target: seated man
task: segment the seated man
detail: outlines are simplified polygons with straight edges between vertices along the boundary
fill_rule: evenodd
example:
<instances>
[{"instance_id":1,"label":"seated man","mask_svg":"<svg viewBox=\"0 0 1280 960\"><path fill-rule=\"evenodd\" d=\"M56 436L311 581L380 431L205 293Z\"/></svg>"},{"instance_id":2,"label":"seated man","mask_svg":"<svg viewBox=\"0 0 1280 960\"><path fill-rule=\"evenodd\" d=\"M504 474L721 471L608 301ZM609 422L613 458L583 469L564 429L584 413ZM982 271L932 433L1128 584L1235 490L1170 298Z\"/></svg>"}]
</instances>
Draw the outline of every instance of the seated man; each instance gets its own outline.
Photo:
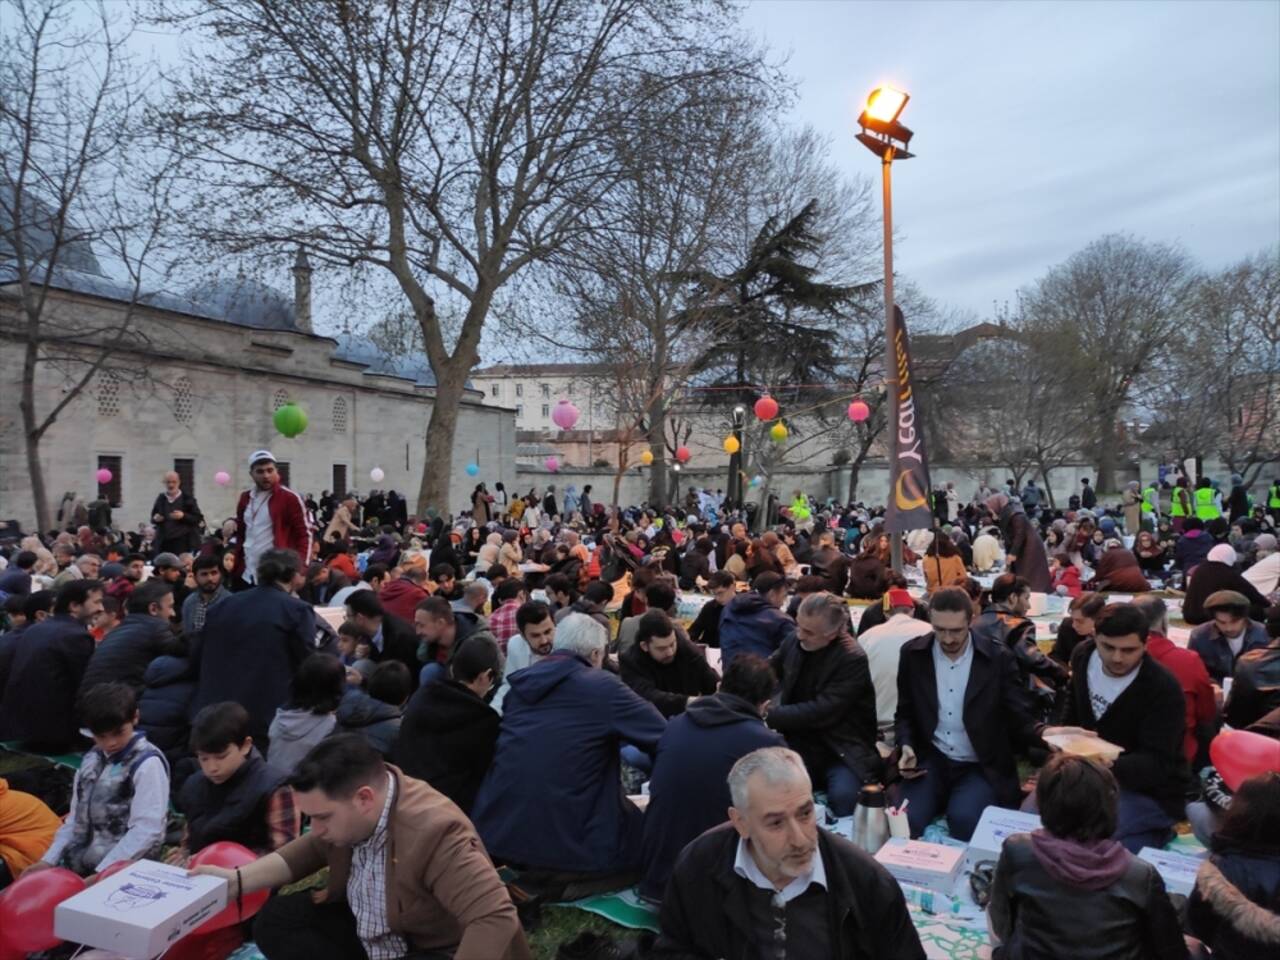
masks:
<instances>
[{"instance_id":1,"label":"seated man","mask_svg":"<svg viewBox=\"0 0 1280 960\"><path fill-rule=\"evenodd\" d=\"M1166 605L1162 599L1154 594L1147 594L1135 598L1131 604L1146 616L1149 630L1147 648L1149 655L1174 675L1183 691L1185 702L1185 731L1183 741L1183 753L1193 770L1197 770L1208 763L1207 747L1218 728L1218 706L1213 685L1202 661L1194 652L1176 646L1168 638L1168 619Z\"/></svg>"},{"instance_id":2,"label":"seated man","mask_svg":"<svg viewBox=\"0 0 1280 960\"><path fill-rule=\"evenodd\" d=\"M623 796L620 783L620 746L625 742L651 754L666 726L659 711L612 674L602 669L609 633L586 614L572 613L557 625L553 654L510 677L494 762L480 789L471 816L494 861L559 875L547 882L635 873L640 861L642 813Z\"/></svg>"},{"instance_id":3,"label":"seated man","mask_svg":"<svg viewBox=\"0 0 1280 960\"><path fill-rule=\"evenodd\" d=\"M684 711L688 703L696 697L716 692L719 677L698 649L679 633L676 625L661 609L651 609L640 617L634 645L619 657L621 679L638 694L653 703L665 717L670 718ZM651 598L657 588L656 584L649 591Z\"/></svg>"},{"instance_id":4,"label":"seated man","mask_svg":"<svg viewBox=\"0 0 1280 960\"><path fill-rule=\"evenodd\" d=\"M81 692L99 683L123 682L140 694L144 688L144 677L148 666L158 656L183 656L187 653L186 644L174 633L171 623L174 607L174 594L170 584L154 579L137 586L126 602L127 616L96 648L85 670L80 687Z\"/></svg>"},{"instance_id":5,"label":"seated man","mask_svg":"<svg viewBox=\"0 0 1280 960\"><path fill-rule=\"evenodd\" d=\"M434 595L440 595L451 601L463 598L463 585L456 580L453 566L448 563L437 563L431 569L431 580L435 586Z\"/></svg>"},{"instance_id":6,"label":"seated man","mask_svg":"<svg viewBox=\"0 0 1280 960\"><path fill-rule=\"evenodd\" d=\"M1265 648L1256 648L1240 656L1236 663L1230 695L1225 708L1225 721L1234 728L1243 729L1258 721L1261 717L1280 707L1280 604L1268 608L1265 626L1270 641Z\"/></svg>"},{"instance_id":7,"label":"seated man","mask_svg":"<svg viewBox=\"0 0 1280 960\"><path fill-rule=\"evenodd\" d=\"M405 622L410 622L418 605L431 594L427 585L428 580L426 560L421 554L405 557L400 564L401 576L386 583L378 597L385 611ZM441 576L448 576L451 584L453 571L449 564L440 564L434 570ZM454 599L445 592L446 599ZM436 594L442 594L438 588Z\"/></svg>"},{"instance_id":8,"label":"seated man","mask_svg":"<svg viewBox=\"0 0 1280 960\"><path fill-rule=\"evenodd\" d=\"M501 655L492 639L484 635L469 637L458 649L449 666L450 677L416 691L405 710L392 757L406 775L425 781L464 810L469 813L480 785L493 760L501 716L484 701L502 675Z\"/></svg>"},{"instance_id":9,"label":"seated man","mask_svg":"<svg viewBox=\"0 0 1280 960\"><path fill-rule=\"evenodd\" d=\"M652 955L656 958L696 958L785 957L842 960L923 960L925 955L898 884L872 857L837 834L818 828L811 786L802 758L786 748L769 747L753 751L736 762L727 778L733 804L728 811L730 821L703 834L686 847L677 862L662 905L660 934Z\"/></svg>"},{"instance_id":10,"label":"seated man","mask_svg":"<svg viewBox=\"0 0 1280 960\"><path fill-rule=\"evenodd\" d=\"M894 587L888 591L884 602L888 609L888 619L860 634L857 641L866 655L875 694L878 733L881 738L892 744L897 701L897 686L898 668L902 647L910 640L931 632L931 624L917 618L915 600L906 589Z\"/></svg>"},{"instance_id":11,"label":"seated man","mask_svg":"<svg viewBox=\"0 0 1280 960\"><path fill-rule=\"evenodd\" d=\"M795 632L795 624L781 609L787 598L787 581L779 574L767 571L757 575L749 592L738 594L732 598L722 614L720 628L722 668L726 668L739 653L752 653L767 659Z\"/></svg>"},{"instance_id":12,"label":"seated man","mask_svg":"<svg viewBox=\"0 0 1280 960\"><path fill-rule=\"evenodd\" d=\"M486 623L477 614L457 610L442 596L431 596L419 604L414 616L414 627L419 643L416 657L426 665L421 668L420 683L424 687L447 676L447 666L452 650L470 636L477 635L493 638Z\"/></svg>"},{"instance_id":13,"label":"seated man","mask_svg":"<svg viewBox=\"0 0 1280 960\"><path fill-rule=\"evenodd\" d=\"M370 658L376 662L395 660L405 665L410 674L412 688L416 688L421 665L418 659L418 644L414 629L411 625L398 617L386 612L379 596L371 590L359 590L347 596L344 603L347 619L370 636Z\"/></svg>"},{"instance_id":14,"label":"seated man","mask_svg":"<svg viewBox=\"0 0 1280 960\"><path fill-rule=\"evenodd\" d=\"M527 598L527 591L524 581L516 578L509 578L495 588L492 598L492 612L489 617L489 627L498 643L500 649L506 651L509 639L517 634L516 613Z\"/></svg>"},{"instance_id":15,"label":"seated man","mask_svg":"<svg viewBox=\"0 0 1280 960\"><path fill-rule=\"evenodd\" d=\"M1200 656L1215 684L1221 685L1224 679L1232 676L1235 663L1241 655L1250 650L1264 648L1269 643L1264 625L1249 618L1250 603L1245 596L1235 591L1221 590L1210 595L1204 603L1205 610L1212 619L1192 630L1188 648Z\"/></svg>"},{"instance_id":16,"label":"seated man","mask_svg":"<svg viewBox=\"0 0 1280 960\"><path fill-rule=\"evenodd\" d=\"M812 574L825 578L825 590L837 596L844 596L848 581L848 559L835 545L835 533L829 529L824 529L816 535L816 547L810 562Z\"/></svg>"},{"instance_id":17,"label":"seated man","mask_svg":"<svg viewBox=\"0 0 1280 960\"><path fill-rule=\"evenodd\" d=\"M736 594L736 578L722 569L711 574L706 582L713 598L703 606L689 628L688 633L690 640L695 643L701 643L711 648L720 648L720 622L723 610Z\"/></svg>"},{"instance_id":18,"label":"seated man","mask_svg":"<svg viewBox=\"0 0 1280 960\"><path fill-rule=\"evenodd\" d=\"M662 579L651 584L646 590L647 611L661 611L674 619L676 613L676 592L672 580ZM633 648L643 613L624 619L620 624L617 639L617 651L620 656L626 654ZM687 632L683 626L676 624L675 629L678 636L682 641L690 642Z\"/></svg>"},{"instance_id":19,"label":"seated man","mask_svg":"<svg viewBox=\"0 0 1280 960\"><path fill-rule=\"evenodd\" d=\"M764 659L749 654L738 657L726 672L718 693L695 701L680 715L670 721L658 745L649 790L650 800L644 817L642 897L660 901L678 855L686 844L707 830L724 822L731 801L726 778L734 763L741 757L761 747L785 745L782 736L766 727L762 716L776 685L776 677Z\"/></svg>"},{"instance_id":20,"label":"seated man","mask_svg":"<svg viewBox=\"0 0 1280 960\"><path fill-rule=\"evenodd\" d=\"M1110 767L1120 786L1116 839L1135 854L1144 846L1162 847L1173 824L1183 818L1188 771L1182 748L1185 730L1185 701L1178 680L1147 653L1148 621L1141 611L1130 605L1109 604L1095 622L1095 636L1080 643L1072 654L1072 676L1063 723L1096 732L1099 737L1125 749ZM1047 735L1063 730L1050 726L1042 732Z\"/></svg>"},{"instance_id":21,"label":"seated man","mask_svg":"<svg viewBox=\"0 0 1280 960\"><path fill-rule=\"evenodd\" d=\"M1014 655L1024 682L1032 692L1043 691L1039 698L1044 705L1046 716L1053 703L1055 689L1065 684L1068 676L1065 668L1044 654L1037 645L1034 624L1027 616L1031 602L1031 584L1025 578L1011 574L1003 574L996 578L990 592L991 604L976 617L972 626L972 633L1008 648Z\"/></svg>"},{"instance_id":22,"label":"seated man","mask_svg":"<svg viewBox=\"0 0 1280 960\"><path fill-rule=\"evenodd\" d=\"M458 960L513 960L530 956L513 903L467 818L443 794L389 765L357 734L338 734L315 746L290 779L299 811L311 819L311 831L279 850L236 870L213 866L199 866L193 872L221 877L229 882L228 899L233 902L245 893L288 885L328 867L328 885L319 898L313 889L271 898L257 916L253 934L259 950L270 960L343 960L363 956L391 958L448 956Z\"/></svg>"},{"instance_id":23,"label":"seated man","mask_svg":"<svg viewBox=\"0 0 1280 960\"><path fill-rule=\"evenodd\" d=\"M876 748L875 693L865 655L851 637L848 607L840 598L825 592L807 597L798 611L795 635L786 639L770 661L781 685L775 703L766 711L766 723L786 737L788 745L803 758L810 778L826 790L830 809L838 818L852 813L862 784L882 779L883 765Z\"/></svg>"},{"instance_id":24,"label":"seated man","mask_svg":"<svg viewBox=\"0 0 1280 960\"><path fill-rule=\"evenodd\" d=\"M1013 746L1042 746L1031 711L1030 696L1022 684L1011 652L971 632L973 609L969 596L960 588L945 588L934 593L929 606L933 632L908 642L902 649L898 675L898 699L895 734L904 779L899 788L902 799L910 802L907 811L911 835L918 838L936 815L945 812L951 837L968 842L985 807L993 805L1017 807L1020 792Z\"/></svg>"}]
</instances>

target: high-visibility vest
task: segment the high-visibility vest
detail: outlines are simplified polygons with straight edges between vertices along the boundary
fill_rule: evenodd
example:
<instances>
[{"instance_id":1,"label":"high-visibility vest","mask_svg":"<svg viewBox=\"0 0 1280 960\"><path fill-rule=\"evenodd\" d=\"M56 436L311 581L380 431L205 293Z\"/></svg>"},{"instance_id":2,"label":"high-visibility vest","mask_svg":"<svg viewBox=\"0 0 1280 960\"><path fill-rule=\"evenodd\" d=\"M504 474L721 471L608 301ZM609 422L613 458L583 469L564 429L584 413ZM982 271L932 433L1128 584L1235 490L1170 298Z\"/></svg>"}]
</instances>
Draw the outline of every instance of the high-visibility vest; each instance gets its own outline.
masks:
<instances>
[{"instance_id":1,"label":"high-visibility vest","mask_svg":"<svg viewBox=\"0 0 1280 960\"><path fill-rule=\"evenodd\" d=\"M1269 488L1268 495L1268 506L1272 509L1280 509L1280 484L1274 484Z\"/></svg>"},{"instance_id":2,"label":"high-visibility vest","mask_svg":"<svg viewBox=\"0 0 1280 960\"><path fill-rule=\"evenodd\" d=\"M1181 486L1176 486L1173 491L1170 510L1170 516L1176 518L1189 516L1190 499L1185 488Z\"/></svg>"},{"instance_id":3,"label":"high-visibility vest","mask_svg":"<svg viewBox=\"0 0 1280 960\"><path fill-rule=\"evenodd\" d=\"M1208 486L1195 490L1195 502L1196 516L1202 520L1211 520L1220 517L1221 513L1214 501L1214 491Z\"/></svg>"},{"instance_id":4,"label":"high-visibility vest","mask_svg":"<svg viewBox=\"0 0 1280 960\"><path fill-rule=\"evenodd\" d=\"M1157 489L1153 486L1149 486L1142 491L1143 503L1143 507L1144 511L1154 514L1158 513L1158 494Z\"/></svg>"}]
</instances>

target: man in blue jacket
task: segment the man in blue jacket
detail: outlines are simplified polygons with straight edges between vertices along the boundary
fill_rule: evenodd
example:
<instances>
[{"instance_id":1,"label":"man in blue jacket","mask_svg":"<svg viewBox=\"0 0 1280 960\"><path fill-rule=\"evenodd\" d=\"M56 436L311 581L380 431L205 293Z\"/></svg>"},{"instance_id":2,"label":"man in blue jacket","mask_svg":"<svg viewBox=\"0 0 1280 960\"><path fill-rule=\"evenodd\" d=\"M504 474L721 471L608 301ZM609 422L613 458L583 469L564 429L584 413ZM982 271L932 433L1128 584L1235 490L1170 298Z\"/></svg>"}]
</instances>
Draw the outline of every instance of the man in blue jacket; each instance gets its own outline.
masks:
<instances>
[{"instance_id":1,"label":"man in blue jacket","mask_svg":"<svg viewBox=\"0 0 1280 960\"><path fill-rule=\"evenodd\" d=\"M780 609L787 599L787 582L781 575L771 572L758 574L752 584L752 591L736 595L725 608L721 616L720 639L722 668L727 668L736 656L742 653L751 653L767 659L795 632L795 622Z\"/></svg>"},{"instance_id":2,"label":"man in blue jacket","mask_svg":"<svg viewBox=\"0 0 1280 960\"><path fill-rule=\"evenodd\" d=\"M470 816L494 861L549 875L542 878L549 887L565 885L613 876L628 884L640 864L643 816L623 795L620 778L620 747L626 742L652 755L666 725L656 708L602 667L608 640L607 631L587 614L573 613L557 624L553 653L511 676L494 761L482 784Z\"/></svg>"},{"instance_id":3,"label":"man in blue jacket","mask_svg":"<svg viewBox=\"0 0 1280 960\"><path fill-rule=\"evenodd\" d=\"M302 562L295 550L275 549L264 552L258 564L256 586L233 596L208 609L203 631L192 640L190 660L198 679L191 715L213 702L234 701L245 707L250 716L250 731L256 746L265 753L269 744L267 734L276 710L289 700L289 683L299 664L314 650L315 618L313 607L289 593L294 576L302 569Z\"/></svg>"},{"instance_id":4,"label":"man in blue jacket","mask_svg":"<svg viewBox=\"0 0 1280 960\"><path fill-rule=\"evenodd\" d=\"M641 896L660 901L678 855L687 843L707 830L724 822L732 801L726 779L736 760L761 747L786 745L783 736L767 727L761 718L778 681L769 664L753 654L743 654L726 670L718 693L692 701L681 715L672 719L659 742L650 787L650 799L644 821Z\"/></svg>"}]
</instances>

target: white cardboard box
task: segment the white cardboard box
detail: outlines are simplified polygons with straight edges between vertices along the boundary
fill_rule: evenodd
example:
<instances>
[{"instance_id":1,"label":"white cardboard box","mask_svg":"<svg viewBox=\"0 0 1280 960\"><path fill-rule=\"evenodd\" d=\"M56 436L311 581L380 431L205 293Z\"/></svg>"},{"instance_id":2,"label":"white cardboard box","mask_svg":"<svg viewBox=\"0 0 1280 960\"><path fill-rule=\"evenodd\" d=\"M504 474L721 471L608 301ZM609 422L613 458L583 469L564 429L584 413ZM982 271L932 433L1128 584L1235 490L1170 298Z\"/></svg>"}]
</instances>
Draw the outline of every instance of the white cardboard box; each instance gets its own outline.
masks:
<instances>
[{"instance_id":1,"label":"white cardboard box","mask_svg":"<svg viewBox=\"0 0 1280 960\"><path fill-rule=\"evenodd\" d=\"M188 876L186 869L143 859L57 905L54 920L54 933L65 940L109 950L134 960L148 960L159 955L173 943L226 907L228 885L225 880L208 876Z\"/></svg>"},{"instance_id":2,"label":"white cardboard box","mask_svg":"<svg viewBox=\"0 0 1280 960\"><path fill-rule=\"evenodd\" d=\"M1041 821L1038 815L989 805L984 811L970 840L964 866L964 870L971 870L976 863L983 860L998 860L1005 838L1016 833L1028 833L1041 827Z\"/></svg>"},{"instance_id":3,"label":"white cardboard box","mask_svg":"<svg viewBox=\"0 0 1280 960\"><path fill-rule=\"evenodd\" d=\"M876 853L875 858L883 866L900 882L926 888L935 892L949 895L953 892L962 861L965 855L965 848L891 837L886 844Z\"/></svg>"},{"instance_id":4,"label":"white cardboard box","mask_svg":"<svg viewBox=\"0 0 1280 960\"><path fill-rule=\"evenodd\" d=\"M1195 884L1196 875L1202 861L1189 855L1170 852L1145 846L1138 853L1139 858L1153 865L1159 873L1168 892L1189 896Z\"/></svg>"}]
</instances>

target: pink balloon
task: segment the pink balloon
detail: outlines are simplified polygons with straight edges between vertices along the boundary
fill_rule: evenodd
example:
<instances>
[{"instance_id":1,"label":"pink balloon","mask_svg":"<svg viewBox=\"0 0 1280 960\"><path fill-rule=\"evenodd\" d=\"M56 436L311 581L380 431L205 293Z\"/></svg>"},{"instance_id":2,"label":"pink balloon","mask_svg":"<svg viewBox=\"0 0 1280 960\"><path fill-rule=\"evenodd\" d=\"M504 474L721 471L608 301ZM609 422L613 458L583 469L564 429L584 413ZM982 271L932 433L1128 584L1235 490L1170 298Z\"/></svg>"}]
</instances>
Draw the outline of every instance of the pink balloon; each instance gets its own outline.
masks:
<instances>
[{"instance_id":1,"label":"pink balloon","mask_svg":"<svg viewBox=\"0 0 1280 960\"><path fill-rule=\"evenodd\" d=\"M563 430L571 430L579 418L580 413L577 407L568 400L559 400L552 412L552 421Z\"/></svg>"},{"instance_id":2,"label":"pink balloon","mask_svg":"<svg viewBox=\"0 0 1280 960\"><path fill-rule=\"evenodd\" d=\"M112 480L114 475L113 475L112 471L106 468L101 468L97 470L96 475L97 482L101 485L109 484Z\"/></svg>"},{"instance_id":3,"label":"pink balloon","mask_svg":"<svg viewBox=\"0 0 1280 960\"><path fill-rule=\"evenodd\" d=\"M50 868L31 873L26 873L5 890L0 899L0 940L11 950L23 953L33 953L49 949L63 942L54 933L54 912L57 904L85 890L85 881L70 870L62 868Z\"/></svg>"},{"instance_id":4,"label":"pink balloon","mask_svg":"<svg viewBox=\"0 0 1280 960\"><path fill-rule=\"evenodd\" d=\"M225 471L218 471L214 478L216 483L220 486L225 486L229 485L231 481L231 477L229 473Z\"/></svg>"},{"instance_id":5,"label":"pink balloon","mask_svg":"<svg viewBox=\"0 0 1280 960\"><path fill-rule=\"evenodd\" d=\"M864 402L860 400L855 400L848 406L848 415L849 419L855 422L862 422L868 419L870 413L868 405Z\"/></svg>"},{"instance_id":6,"label":"pink balloon","mask_svg":"<svg viewBox=\"0 0 1280 960\"><path fill-rule=\"evenodd\" d=\"M557 472L559 467L558 459L554 456L549 456L545 459L544 463L547 469L552 472Z\"/></svg>"}]
</instances>

